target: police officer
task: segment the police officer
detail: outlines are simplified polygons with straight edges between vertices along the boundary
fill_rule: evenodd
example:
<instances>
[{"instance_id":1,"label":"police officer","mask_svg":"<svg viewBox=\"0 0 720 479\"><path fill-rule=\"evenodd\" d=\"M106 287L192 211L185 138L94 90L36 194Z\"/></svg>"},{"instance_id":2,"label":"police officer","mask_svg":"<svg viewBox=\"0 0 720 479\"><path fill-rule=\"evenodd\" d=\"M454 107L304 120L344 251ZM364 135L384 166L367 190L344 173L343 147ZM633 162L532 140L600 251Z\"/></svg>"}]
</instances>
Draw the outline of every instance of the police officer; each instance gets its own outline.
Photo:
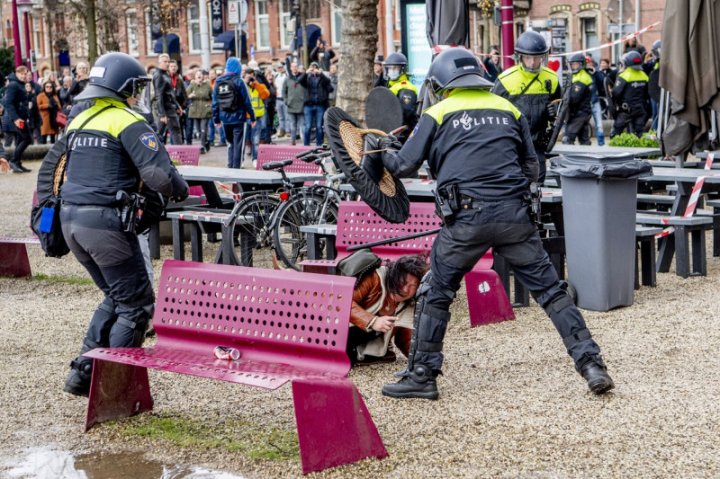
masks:
<instances>
[{"instance_id":1,"label":"police officer","mask_svg":"<svg viewBox=\"0 0 720 479\"><path fill-rule=\"evenodd\" d=\"M600 349L591 336L582 316L564 287L543 248L536 227L529 217L527 197L531 183L537 180L538 165L527 121L512 103L489 92L491 84L483 78L483 69L472 53L462 48L444 50L435 58L428 72L429 83L435 94L444 98L422 114L415 132L399 151L392 150L399 144L391 138L366 135L366 148L389 148L380 157L385 166L394 176L405 177L415 173L426 158L437 183L440 210L444 212L444 225L433 245L430 271L423 279L417 293L413 335L407 368L399 382L383 386L383 394L390 397L435 399L439 396L436 379L443 365L443 341L450 316L449 309L463 278L490 247L508 261L516 274L551 318L579 372L587 381L591 391L599 395L615 387L600 356ZM363 160L363 169L377 169L378 158L368 154Z\"/></svg>"},{"instance_id":2,"label":"police officer","mask_svg":"<svg viewBox=\"0 0 720 479\"><path fill-rule=\"evenodd\" d=\"M563 144L574 144L576 137L582 145L590 145L589 122L592 115L592 91L594 84L593 78L589 74L586 69L586 57L581 53L572 54L568 60L572 74L569 96L569 113L563 140Z\"/></svg>"},{"instance_id":3,"label":"police officer","mask_svg":"<svg viewBox=\"0 0 720 479\"><path fill-rule=\"evenodd\" d=\"M411 82L407 72L407 59L405 55L398 52L394 52L389 55L384 63L384 69L388 84L388 88L395 94L400 102L403 113L403 125L408 127L403 134L401 140L404 140L415 127L418 118L416 113L418 97L418 88Z\"/></svg>"},{"instance_id":4,"label":"police officer","mask_svg":"<svg viewBox=\"0 0 720 479\"><path fill-rule=\"evenodd\" d=\"M492 92L497 94L511 101L521 112L528 122L539 165L539 180L541 184L544 180L546 170L545 155L554 120L557 114L558 103L552 100L559 100L562 95L557 74L545 66L547 59L549 48L543 36L533 31L528 31L520 35L515 46L515 55L517 64L499 75Z\"/></svg>"},{"instance_id":5,"label":"police officer","mask_svg":"<svg viewBox=\"0 0 720 479\"><path fill-rule=\"evenodd\" d=\"M643 60L641 54L633 50L622 56L621 69L611 93L617 112L611 134L612 138L627 129L630 133L640 136L644 131L648 115L649 104L648 87L648 77L643 70Z\"/></svg>"},{"instance_id":6,"label":"police officer","mask_svg":"<svg viewBox=\"0 0 720 479\"><path fill-rule=\"evenodd\" d=\"M81 396L89 394L92 360L82 357L83 353L98 347L136 347L142 344L146 328L153 312L154 297L136 234L122 213L128 203L122 199L140 191L142 182L144 194L148 199L153 195L181 199L187 197L188 186L172 165L166 150L142 115L135 112L128 105L141 97L143 89L150 80L141 64L125 53L108 53L99 58L90 73L89 83L77 99L94 101L93 105L80 113L68 126L68 159L67 178L61 189L63 204L60 215L63 233L70 249L105 295L92 317L78 357L71 362L71 370L64 387L65 392Z\"/></svg>"}]
</instances>

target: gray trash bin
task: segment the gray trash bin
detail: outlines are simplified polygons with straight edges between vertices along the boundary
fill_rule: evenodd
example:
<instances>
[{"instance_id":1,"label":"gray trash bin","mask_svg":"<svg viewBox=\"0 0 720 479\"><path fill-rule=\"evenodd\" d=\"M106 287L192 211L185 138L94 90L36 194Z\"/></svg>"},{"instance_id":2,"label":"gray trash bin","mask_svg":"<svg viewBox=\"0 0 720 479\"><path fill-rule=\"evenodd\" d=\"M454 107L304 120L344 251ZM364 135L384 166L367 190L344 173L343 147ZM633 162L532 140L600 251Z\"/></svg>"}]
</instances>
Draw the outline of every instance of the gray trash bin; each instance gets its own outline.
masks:
<instances>
[{"instance_id":1,"label":"gray trash bin","mask_svg":"<svg viewBox=\"0 0 720 479\"><path fill-rule=\"evenodd\" d=\"M560 156L552 160L552 170L560 174L563 194L563 213L568 273L568 280L577 291L577 306L598 312L633 304L635 264L635 230L637 178L652 171L651 165L646 161L635 160L631 154L601 155L586 154Z\"/></svg>"}]
</instances>

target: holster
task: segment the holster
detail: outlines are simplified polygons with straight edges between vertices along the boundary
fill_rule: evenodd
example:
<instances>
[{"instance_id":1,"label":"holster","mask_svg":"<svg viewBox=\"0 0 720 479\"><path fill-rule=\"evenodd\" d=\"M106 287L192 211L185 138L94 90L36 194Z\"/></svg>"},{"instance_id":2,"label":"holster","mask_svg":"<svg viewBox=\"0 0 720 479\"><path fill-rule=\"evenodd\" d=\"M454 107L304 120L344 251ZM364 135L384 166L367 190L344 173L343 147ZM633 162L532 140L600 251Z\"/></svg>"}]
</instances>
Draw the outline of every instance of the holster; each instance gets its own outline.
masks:
<instances>
[{"instance_id":1,"label":"holster","mask_svg":"<svg viewBox=\"0 0 720 479\"><path fill-rule=\"evenodd\" d=\"M437 194L435 194L436 213L443 221L446 225L450 225L454 222L455 214L462 208L460 191L457 184L451 184L438 189Z\"/></svg>"},{"instance_id":2,"label":"holster","mask_svg":"<svg viewBox=\"0 0 720 479\"><path fill-rule=\"evenodd\" d=\"M539 227L540 227L542 223L541 218L541 199L542 193L540 187L538 183L534 182L530 184L530 193L529 204L530 202L529 212L530 220L534 223Z\"/></svg>"},{"instance_id":3,"label":"holster","mask_svg":"<svg viewBox=\"0 0 720 479\"><path fill-rule=\"evenodd\" d=\"M124 232L136 233L136 225L141 221L145 204L145 197L137 193L128 194L127 192L121 190L116 193L116 199L119 204L119 213Z\"/></svg>"}]
</instances>

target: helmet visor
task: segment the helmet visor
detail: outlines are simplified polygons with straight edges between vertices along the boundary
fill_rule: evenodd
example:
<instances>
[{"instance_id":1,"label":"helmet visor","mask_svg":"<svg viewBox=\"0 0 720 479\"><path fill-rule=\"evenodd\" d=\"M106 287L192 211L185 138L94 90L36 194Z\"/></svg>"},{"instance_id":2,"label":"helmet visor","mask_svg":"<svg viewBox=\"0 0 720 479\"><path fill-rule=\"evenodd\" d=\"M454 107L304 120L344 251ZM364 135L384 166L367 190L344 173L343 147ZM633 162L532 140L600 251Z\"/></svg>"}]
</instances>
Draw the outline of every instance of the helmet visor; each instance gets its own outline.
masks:
<instances>
[{"instance_id":1,"label":"helmet visor","mask_svg":"<svg viewBox=\"0 0 720 479\"><path fill-rule=\"evenodd\" d=\"M527 71L532 73L536 73L540 71L543 66L547 64L548 57L547 53L539 55L535 55L519 54L519 60L523 68Z\"/></svg>"}]
</instances>

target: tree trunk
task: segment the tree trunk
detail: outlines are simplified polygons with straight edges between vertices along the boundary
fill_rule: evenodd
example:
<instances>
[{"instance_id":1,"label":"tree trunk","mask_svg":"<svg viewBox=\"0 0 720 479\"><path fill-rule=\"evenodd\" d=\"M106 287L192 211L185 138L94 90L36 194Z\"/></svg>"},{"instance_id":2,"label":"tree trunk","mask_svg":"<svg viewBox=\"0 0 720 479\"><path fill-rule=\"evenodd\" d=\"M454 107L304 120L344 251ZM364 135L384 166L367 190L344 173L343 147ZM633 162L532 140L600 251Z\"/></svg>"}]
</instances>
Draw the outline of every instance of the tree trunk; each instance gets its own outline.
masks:
<instances>
[{"instance_id":1,"label":"tree trunk","mask_svg":"<svg viewBox=\"0 0 720 479\"><path fill-rule=\"evenodd\" d=\"M95 0L86 0L85 22L88 40L88 61L89 65L92 65L98 57L97 38L96 9Z\"/></svg>"},{"instance_id":2,"label":"tree trunk","mask_svg":"<svg viewBox=\"0 0 720 479\"><path fill-rule=\"evenodd\" d=\"M339 79L337 99L337 105L359 120L364 120L365 110L365 100L371 88L374 57L377 49L378 35L377 0L343 0L343 18L341 51L342 53L339 65Z\"/></svg>"}]
</instances>

